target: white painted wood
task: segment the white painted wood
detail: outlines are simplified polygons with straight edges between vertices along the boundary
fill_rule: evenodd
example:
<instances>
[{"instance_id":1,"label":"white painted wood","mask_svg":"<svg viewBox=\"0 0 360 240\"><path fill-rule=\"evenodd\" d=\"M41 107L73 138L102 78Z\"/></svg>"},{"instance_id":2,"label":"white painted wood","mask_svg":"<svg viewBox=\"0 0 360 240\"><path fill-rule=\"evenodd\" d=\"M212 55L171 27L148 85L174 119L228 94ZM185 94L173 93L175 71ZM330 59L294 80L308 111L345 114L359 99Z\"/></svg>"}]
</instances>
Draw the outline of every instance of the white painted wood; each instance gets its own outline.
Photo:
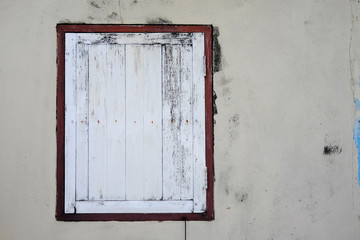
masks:
<instances>
[{"instance_id":1,"label":"white painted wood","mask_svg":"<svg viewBox=\"0 0 360 240\"><path fill-rule=\"evenodd\" d=\"M88 132L88 88L88 62L89 58L88 53L88 45L78 44L77 47L77 56L76 65L77 79L76 96L77 100L76 109L76 153L76 200L88 200L88 141L89 137Z\"/></svg>"},{"instance_id":2,"label":"white painted wood","mask_svg":"<svg viewBox=\"0 0 360 240\"><path fill-rule=\"evenodd\" d=\"M206 164L205 157L205 86L203 58L204 54L204 33L194 33L193 38L193 108L193 139L194 157L193 155L194 163L194 212L202 212L206 211L206 199L205 176L205 168Z\"/></svg>"},{"instance_id":3,"label":"white painted wood","mask_svg":"<svg viewBox=\"0 0 360 240\"><path fill-rule=\"evenodd\" d=\"M183 45L180 50L180 77L181 81L180 96L180 120L181 148L183 166L180 170L182 179L181 183L182 183L180 190L181 192L180 199L193 199L193 135L192 106L193 91L192 86L192 63L193 57L192 50L192 46L188 45Z\"/></svg>"},{"instance_id":4,"label":"white painted wood","mask_svg":"<svg viewBox=\"0 0 360 240\"><path fill-rule=\"evenodd\" d=\"M135 44L192 44L192 33L78 33L78 43L89 44L128 44L126 45Z\"/></svg>"},{"instance_id":5,"label":"white painted wood","mask_svg":"<svg viewBox=\"0 0 360 240\"><path fill-rule=\"evenodd\" d=\"M189 200L184 200L180 201L86 201L76 202L77 213L191 213L193 206L193 201Z\"/></svg>"},{"instance_id":6,"label":"white painted wood","mask_svg":"<svg viewBox=\"0 0 360 240\"><path fill-rule=\"evenodd\" d=\"M73 213L75 200L82 200L76 202L77 213L100 212L129 213L202 212L206 211L205 156L205 89L203 56L204 58L204 37L203 33L179 34L162 33L150 34L110 34L66 33L65 66L66 90L65 97L65 213Z\"/></svg>"},{"instance_id":7,"label":"white painted wood","mask_svg":"<svg viewBox=\"0 0 360 240\"><path fill-rule=\"evenodd\" d=\"M127 45L126 48L126 200L144 200L144 142L143 136L144 128L144 70L143 47L140 45Z\"/></svg>"},{"instance_id":8,"label":"white painted wood","mask_svg":"<svg viewBox=\"0 0 360 240\"><path fill-rule=\"evenodd\" d=\"M162 197L162 102L161 79L162 70L161 65L161 45L143 45L144 73L144 93L143 97L144 107L144 128L143 135L144 147L143 145L144 157L144 200L160 200Z\"/></svg>"},{"instance_id":9,"label":"white painted wood","mask_svg":"<svg viewBox=\"0 0 360 240\"><path fill-rule=\"evenodd\" d=\"M64 209L65 213L74 213L75 199L75 172L76 150L76 79L76 34L70 34L66 33L65 36L65 204Z\"/></svg>"},{"instance_id":10,"label":"white painted wood","mask_svg":"<svg viewBox=\"0 0 360 240\"><path fill-rule=\"evenodd\" d=\"M125 200L125 45L107 45L106 65L108 72L106 82L107 80L106 89L105 103L106 121L106 190L106 200Z\"/></svg>"},{"instance_id":11,"label":"white painted wood","mask_svg":"<svg viewBox=\"0 0 360 240\"><path fill-rule=\"evenodd\" d=\"M106 138L106 109L108 69L106 58L106 45L91 45L89 48L89 121L89 200L101 200L106 199L107 194L106 189L107 173Z\"/></svg>"}]
</instances>

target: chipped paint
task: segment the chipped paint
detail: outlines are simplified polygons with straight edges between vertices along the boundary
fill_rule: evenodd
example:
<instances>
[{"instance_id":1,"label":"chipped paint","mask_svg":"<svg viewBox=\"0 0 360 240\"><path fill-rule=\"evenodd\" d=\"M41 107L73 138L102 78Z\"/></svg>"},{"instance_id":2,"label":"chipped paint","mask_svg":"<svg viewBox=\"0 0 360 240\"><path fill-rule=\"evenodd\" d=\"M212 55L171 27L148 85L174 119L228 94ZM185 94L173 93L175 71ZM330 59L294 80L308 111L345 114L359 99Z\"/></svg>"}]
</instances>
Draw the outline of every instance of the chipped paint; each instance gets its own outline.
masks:
<instances>
[{"instance_id":1,"label":"chipped paint","mask_svg":"<svg viewBox=\"0 0 360 240\"><path fill-rule=\"evenodd\" d=\"M355 121L354 132L353 136L355 143L355 144L357 148L357 152L358 156L357 155L358 161L358 175L359 176L360 174L360 142L360 118L356 118ZM360 186L360 182L358 177L358 180L359 188Z\"/></svg>"},{"instance_id":2,"label":"chipped paint","mask_svg":"<svg viewBox=\"0 0 360 240\"><path fill-rule=\"evenodd\" d=\"M355 97L355 101L354 99L356 110L360 110L360 100L356 98Z\"/></svg>"}]
</instances>

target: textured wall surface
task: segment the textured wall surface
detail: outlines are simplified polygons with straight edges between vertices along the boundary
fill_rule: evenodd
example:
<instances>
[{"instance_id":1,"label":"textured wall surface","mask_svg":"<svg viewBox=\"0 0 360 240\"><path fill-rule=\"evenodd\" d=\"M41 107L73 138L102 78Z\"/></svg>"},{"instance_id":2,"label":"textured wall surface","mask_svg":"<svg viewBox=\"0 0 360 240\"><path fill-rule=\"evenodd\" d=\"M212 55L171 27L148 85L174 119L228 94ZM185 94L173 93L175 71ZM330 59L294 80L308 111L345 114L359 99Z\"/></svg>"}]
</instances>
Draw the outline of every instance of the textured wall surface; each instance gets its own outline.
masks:
<instances>
[{"instance_id":1,"label":"textured wall surface","mask_svg":"<svg viewBox=\"0 0 360 240\"><path fill-rule=\"evenodd\" d=\"M298 239L356 240L360 238L360 200L358 174L358 149L360 141L360 3L356 0L287 0L223 0L111 0L60 0L13 1L1 0L0 5L0 187L0 239L168 239L243 239L255 240ZM218 113L215 117L215 220L211 222L186 222L166 222L59 222L55 221L56 119L56 24L61 22L76 23L115 23L134 24L138 23L211 24L216 28L216 64L214 76L214 89L217 95L216 102Z\"/></svg>"}]
</instances>

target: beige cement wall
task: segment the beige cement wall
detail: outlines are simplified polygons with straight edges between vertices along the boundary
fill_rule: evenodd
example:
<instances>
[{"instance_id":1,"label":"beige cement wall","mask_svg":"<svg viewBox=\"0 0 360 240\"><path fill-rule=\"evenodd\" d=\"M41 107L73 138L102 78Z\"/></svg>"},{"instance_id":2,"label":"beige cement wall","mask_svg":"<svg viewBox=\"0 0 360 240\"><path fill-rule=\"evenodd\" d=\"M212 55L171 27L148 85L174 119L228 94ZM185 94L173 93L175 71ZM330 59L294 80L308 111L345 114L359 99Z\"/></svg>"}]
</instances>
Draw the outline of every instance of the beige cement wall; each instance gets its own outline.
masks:
<instances>
[{"instance_id":1,"label":"beige cement wall","mask_svg":"<svg viewBox=\"0 0 360 240\"><path fill-rule=\"evenodd\" d=\"M28 1L1 0L0 6L0 239L100 239L184 239L193 240L247 239L252 240L302 239L351 240L360 239L360 208L357 150L353 137L355 118L360 115L355 107L354 99L360 96L358 84L360 73L360 6L358 1L334 0L191 0L135 0L129 1L81 0L40 0ZM188 222L185 230L185 222L59 222L55 221L56 117L56 24L61 22L108 23L120 23L129 24L153 22L162 17L176 24L212 24L220 29L219 41L222 52L222 67L214 76L214 88L217 94L218 113L215 117L215 222ZM326 146L335 147L335 151L327 155L322 152Z\"/></svg>"}]
</instances>

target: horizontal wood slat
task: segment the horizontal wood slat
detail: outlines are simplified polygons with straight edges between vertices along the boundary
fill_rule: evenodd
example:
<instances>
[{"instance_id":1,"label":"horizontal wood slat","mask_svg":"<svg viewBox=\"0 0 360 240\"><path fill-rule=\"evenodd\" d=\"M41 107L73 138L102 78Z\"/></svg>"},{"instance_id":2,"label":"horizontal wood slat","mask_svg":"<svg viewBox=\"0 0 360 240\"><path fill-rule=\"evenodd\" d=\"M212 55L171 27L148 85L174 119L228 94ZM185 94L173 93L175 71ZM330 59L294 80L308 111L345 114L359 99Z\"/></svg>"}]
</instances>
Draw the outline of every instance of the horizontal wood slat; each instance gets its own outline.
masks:
<instances>
[{"instance_id":1,"label":"horizontal wood slat","mask_svg":"<svg viewBox=\"0 0 360 240\"><path fill-rule=\"evenodd\" d=\"M181 201L82 201L76 202L76 209L77 213L188 213L192 212L193 206L193 201L186 201Z\"/></svg>"}]
</instances>

